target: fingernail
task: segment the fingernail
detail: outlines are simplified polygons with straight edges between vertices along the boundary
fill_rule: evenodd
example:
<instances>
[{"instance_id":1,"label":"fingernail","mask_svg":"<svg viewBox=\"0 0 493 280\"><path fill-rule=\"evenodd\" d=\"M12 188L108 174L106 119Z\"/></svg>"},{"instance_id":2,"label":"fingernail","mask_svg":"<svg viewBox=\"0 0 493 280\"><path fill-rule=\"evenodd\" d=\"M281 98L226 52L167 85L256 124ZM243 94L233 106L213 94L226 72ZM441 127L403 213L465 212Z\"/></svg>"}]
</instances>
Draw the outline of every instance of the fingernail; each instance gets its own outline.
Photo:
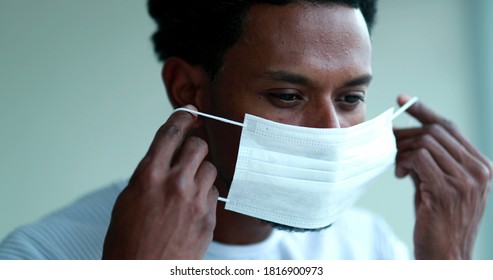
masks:
<instances>
[{"instance_id":1,"label":"fingernail","mask_svg":"<svg viewBox=\"0 0 493 280\"><path fill-rule=\"evenodd\" d=\"M198 110L195 106L191 104L186 104L188 105L183 106L183 108L186 108L191 110L198 111Z\"/></svg>"},{"instance_id":2,"label":"fingernail","mask_svg":"<svg viewBox=\"0 0 493 280\"><path fill-rule=\"evenodd\" d=\"M175 112L180 111L184 111L188 113L194 117L198 117L198 109L194 106L190 104L189 104L179 108L177 108L173 111Z\"/></svg>"},{"instance_id":3,"label":"fingernail","mask_svg":"<svg viewBox=\"0 0 493 280\"><path fill-rule=\"evenodd\" d=\"M405 102L409 100L410 99L412 98L408 95L404 93L401 93L400 96L403 100L404 99Z\"/></svg>"}]
</instances>

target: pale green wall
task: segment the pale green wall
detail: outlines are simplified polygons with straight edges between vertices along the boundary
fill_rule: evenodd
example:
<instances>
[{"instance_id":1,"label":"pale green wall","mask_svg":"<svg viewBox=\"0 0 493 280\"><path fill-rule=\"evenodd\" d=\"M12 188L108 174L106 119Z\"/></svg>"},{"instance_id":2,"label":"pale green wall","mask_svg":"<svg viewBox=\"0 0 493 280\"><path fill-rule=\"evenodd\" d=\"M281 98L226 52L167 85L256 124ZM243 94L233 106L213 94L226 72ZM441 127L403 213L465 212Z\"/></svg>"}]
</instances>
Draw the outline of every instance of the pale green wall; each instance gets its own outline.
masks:
<instances>
[{"instance_id":1,"label":"pale green wall","mask_svg":"<svg viewBox=\"0 0 493 280\"><path fill-rule=\"evenodd\" d=\"M370 111L376 113L395 104L394 96L400 93L415 95L441 113L451 119L472 139L476 136L477 128L474 124L475 111L471 89L473 85L473 70L470 33L471 25L471 6L469 1L459 0L418 0L408 1L385 0L380 2L378 22L373 37L374 45L374 72L375 78L370 91L368 104ZM414 212L413 203L414 187L409 179L401 180L394 179L393 172L388 172L370 191L361 204L383 215L402 239L412 248L412 237L414 222ZM396 123L400 125L407 125L414 122L406 116L398 119Z\"/></svg>"},{"instance_id":2,"label":"pale green wall","mask_svg":"<svg viewBox=\"0 0 493 280\"><path fill-rule=\"evenodd\" d=\"M156 130L168 115L169 107L160 78L160 64L156 61L149 38L155 25L147 15L145 0L0 0L0 227L0 233L2 237L18 225L35 220L41 216L72 201L81 195L118 179L128 177L146 150Z\"/></svg>"},{"instance_id":3,"label":"pale green wall","mask_svg":"<svg viewBox=\"0 0 493 280\"><path fill-rule=\"evenodd\" d=\"M475 54L475 62L476 66L475 73L476 90L477 94L474 101L478 109L478 123L482 129L478 139L480 146L490 159L493 159L493 27L493 1L489 0L476 0L475 3L474 31L474 43L473 50ZM482 230L476 248L479 256L489 259L493 259L493 200L490 193L489 204L486 210Z\"/></svg>"},{"instance_id":4,"label":"pale green wall","mask_svg":"<svg viewBox=\"0 0 493 280\"><path fill-rule=\"evenodd\" d=\"M66 0L0 0L0 151L0 239L16 226L35 220L41 216L72 201L81 195L118 179L128 177L147 148L155 131L168 115L170 109L159 77L160 65L156 62L149 39L154 26L146 14L145 0L88 0L84 1ZM380 13L374 35L374 69L375 79L369 95L369 116L374 115L395 103L396 94L402 92L416 95L456 122L473 141L479 144L483 130L475 125L477 117L473 90L475 82L471 35L473 12L471 1L451 0L427 0L411 1L382 0L380 4ZM384 215L397 233L408 245L412 246L413 212L412 205L412 186L408 180L398 181L389 173L364 197L360 204ZM477 250L477 257L493 258L491 250ZM410 121L404 117L399 120L400 125ZM484 237L479 245L488 243Z\"/></svg>"}]
</instances>

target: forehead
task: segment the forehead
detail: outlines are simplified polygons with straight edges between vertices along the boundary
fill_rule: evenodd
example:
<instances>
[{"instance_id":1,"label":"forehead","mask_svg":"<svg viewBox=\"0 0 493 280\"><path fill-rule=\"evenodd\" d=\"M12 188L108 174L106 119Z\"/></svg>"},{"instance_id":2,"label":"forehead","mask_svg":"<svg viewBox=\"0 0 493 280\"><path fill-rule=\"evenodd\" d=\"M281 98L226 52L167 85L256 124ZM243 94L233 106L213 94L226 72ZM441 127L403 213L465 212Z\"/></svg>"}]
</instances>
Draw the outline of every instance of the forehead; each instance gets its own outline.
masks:
<instances>
[{"instance_id":1,"label":"forehead","mask_svg":"<svg viewBox=\"0 0 493 280\"><path fill-rule=\"evenodd\" d=\"M258 63L280 68L290 67L294 65L315 67L324 70L335 70L343 68L348 69L351 65L370 68L370 57L371 49L369 35L365 21L359 10L341 5L319 5L308 3L303 4L297 3L284 5L255 4L249 11L244 28L244 33L239 42L230 50L243 58L234 59L249 59L248 63Z\"/></svg>"}]
</instances>

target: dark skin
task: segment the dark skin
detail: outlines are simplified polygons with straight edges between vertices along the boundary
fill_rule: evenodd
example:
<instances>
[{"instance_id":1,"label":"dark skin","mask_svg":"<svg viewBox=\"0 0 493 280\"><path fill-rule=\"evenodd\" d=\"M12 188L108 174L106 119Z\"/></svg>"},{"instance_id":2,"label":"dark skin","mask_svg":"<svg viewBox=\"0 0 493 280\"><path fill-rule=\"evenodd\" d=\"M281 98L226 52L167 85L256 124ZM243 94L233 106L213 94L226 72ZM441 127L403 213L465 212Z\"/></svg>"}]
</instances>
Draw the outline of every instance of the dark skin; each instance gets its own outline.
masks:
<instances>
[{"instance_id":1,"label":"dark skin","mask_svg":"<svg viewBox=\"0 0 493 280\"><path fill-rule=\"evenodd\" d=\"M416 259L470 259L479 225L490 189L493 171L491 162L476 150L457 129L453 124L435 113L423 103L418 103L409 109L408 113L422 123L422 127L409 129L395 129L395 133L398 149L396 168L396 177L412 176L416 189L415 198L416 222L414 232L414 251ZM407 101L409 97L401 96L397 102L401 105Z\"/></svg>"},{"instance_id":2,"label":"dark skin","mask_svg":"<svg viewBox=\"0 0 493 280\"><path fill-rule=\"evenodd\" d=\"M217 189L212 185L216 176L216 168L209 162L204 160L208 150L207 145L203 140L195 137L184 139L186 133L194 124L196 117L186 114L173 114L159 130L148 152L137 168L127 187L119 197L113 212L111 225L108 231L103 254L104 259L186 259L195 258L203 254L212 238L215 221L215 212L218 194Z\"/></svg>"},{"instance_id":3,"label":"dark skin","mask_svg":"<svg viewBox=\"0 0 493 280\"><path fill-rule=\"evenodd\" d=\"M365 121L365 104L361 101L365 96L371 77L371 47L366 25L360 13L355 10L342 7L317 7L309 5L288 5L283 7L266 5L258 5L252 9L243 39L225 53L223 71L211 88L212 94L204 95L203 102L198 103L202 111L242 122L245 112L282 123L311 127L347 127ZM233 175L241 130L237 127L213 121L205 120L205 125L193 132L207 141L210 147L210 160L215 163L220 177L230 181ZM214 231L214 240L230 244L248 244L263 241L271 232L271 226L256 219L224 210L224 204L220 203L217 216L221 220ZM224 180L216 180L216 184L222 196L226 197L227 191ZM177 101L177 105L186 104ZM280 16L273 17L276 12ZM349 48L353 45L358 48Z\"/></svg>"},{"instance_id":4,"label":"dark skin","mask_svg":"<svg viewBox=\"0 0 493 280\"><path fill-rule=\"evenodd\" d=\"M364 99L371 79L371 45L366 25L360 11L342 6L329 6L306 4L290 4L285 6L255 5L249 13L243 38L225 53L223 68L213 84L201 66L193 66L176 57L168 59L163 69L163 76L170 100L175 107L188 106L197 110L241 122L245 113L251 114L283 123L309 127L347 127L363 122L365 115ZM103 259L201 259L212 239L229 244L252 244L266 239L273 230L270 225L257 219L225 210L223 202L217 202L218 193L227 197L227 184L232 178L241 130L234 126L203 119L186 112L175 112L159 130L148 152L135 171L129 183L116 202L103 250ZM415 257L419 259L461 259L470 257L478 225L482 215L493 172L491 163L466 141L458 131L420 102L407 111L424 124L419 128L395 131L398 147L396 173L398 177L412 176L416 186L416 198ZM401 96L398 101L401 106L407 99Z\"/></svg>"}]
</instances>

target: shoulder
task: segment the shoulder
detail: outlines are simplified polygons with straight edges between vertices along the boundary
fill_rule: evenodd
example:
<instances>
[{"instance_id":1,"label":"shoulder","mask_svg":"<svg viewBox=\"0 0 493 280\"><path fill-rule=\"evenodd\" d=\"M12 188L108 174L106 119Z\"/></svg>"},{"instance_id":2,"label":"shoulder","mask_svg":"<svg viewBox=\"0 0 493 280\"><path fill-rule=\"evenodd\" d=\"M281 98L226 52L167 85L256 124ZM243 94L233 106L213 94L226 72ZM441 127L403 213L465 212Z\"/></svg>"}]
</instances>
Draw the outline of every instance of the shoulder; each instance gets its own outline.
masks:
<instances>
[{"instance_id":1,"label":"shoulder","mask_svg":"<svg viewBox=\"0 0 493 280\"><path fill-rule=\"evenodd\" d=\"M52 213L35 223L18 228L7 237L0 245L0 259L101 259L102 246L115 200L119 194L126 185L126 181L121 181L91 193L83 197L70 205Z\"/></svg>"}]
</instances>

